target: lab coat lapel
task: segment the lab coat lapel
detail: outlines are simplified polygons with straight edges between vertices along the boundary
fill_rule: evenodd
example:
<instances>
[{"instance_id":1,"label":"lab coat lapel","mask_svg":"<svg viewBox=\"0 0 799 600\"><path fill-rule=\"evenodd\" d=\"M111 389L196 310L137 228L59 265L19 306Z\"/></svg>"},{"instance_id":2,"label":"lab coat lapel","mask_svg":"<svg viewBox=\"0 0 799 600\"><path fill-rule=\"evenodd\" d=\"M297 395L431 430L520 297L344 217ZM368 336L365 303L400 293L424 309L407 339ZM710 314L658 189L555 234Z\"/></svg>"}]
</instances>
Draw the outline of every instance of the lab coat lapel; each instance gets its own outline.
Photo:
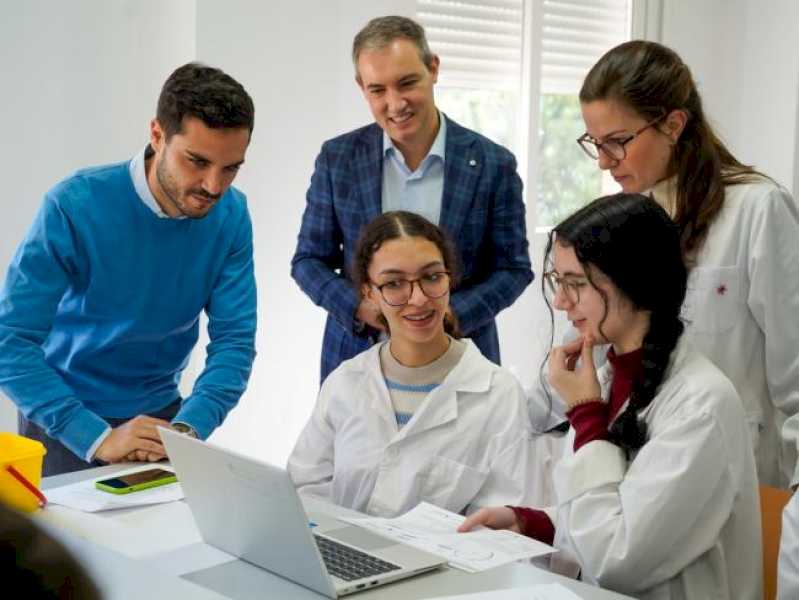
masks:
<instances>
[{"instance_id":1,"label":"lab coat lapel","mask_svg":"<svg viewBox=\"0 0 799 600\"><path fill-rule=\"evenodd\" d=\"M366 352L369 353L365 367L371 375L366 378L363 391L364 397L368 399L369 411L378 418L385 420L393 433L400 431L396 421L396 417L380 364L379 350L382 344L378 343Z\"/></svg>"},{"instance_id":2,"label":"lab coat lapel","mask_svg":"<svg viewBox=\"0 0 799 600\"><path fill-rule=\"evenodd\" d=\"M399 432L394 441L399 442L412 436L418 435L457 419L459 396L465 393L486 391L490 385L490 375L485 374L485 370L475 369L475 361L485 360L471 340L465 340L468 345L461 359L438 388L432 391L424 400L412 418Z\"/></svg>"},{"instance_id":3,"label":"lab coat lapel","mask_svg":"<svg viewBox=\"0 0 799 600\"><path fill-rule=\"evenodd\" d=\"M453 387L442 384L428 395L415 413L413 417L399 432L393 441L397 443L412 436L417 435L445 424L456 419L458 414L458 390Z\"/></svg>"}]
</instances>

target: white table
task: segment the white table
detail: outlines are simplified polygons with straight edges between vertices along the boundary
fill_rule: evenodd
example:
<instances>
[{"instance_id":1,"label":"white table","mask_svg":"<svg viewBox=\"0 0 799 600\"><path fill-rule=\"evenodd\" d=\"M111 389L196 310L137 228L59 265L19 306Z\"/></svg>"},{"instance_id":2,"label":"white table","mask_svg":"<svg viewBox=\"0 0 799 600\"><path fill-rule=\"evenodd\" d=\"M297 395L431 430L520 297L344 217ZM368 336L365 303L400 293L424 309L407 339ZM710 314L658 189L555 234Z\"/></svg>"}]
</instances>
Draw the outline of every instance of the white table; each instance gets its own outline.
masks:
<instances>
[{"instance_id":1,"label":"white table","mask_svg":"<svg viewBox=\"0 0 799 600\"><path fill-rule=\"evenodd\" d=\"M200 542L200 536L187 505L183 501L153 506L88 514L53 505L35 514L35 519L72 550L87 568L107 598L114 600L145 597L149 600L187 598L200 600L266 598L319 600L321 596L257 567L239 561L182 576L175 575L170 553L179 553L188 545ZM473 574L447 568L353 595L353 600L411 600L451 594L460 594L557 582L570 589L585 600L621 600L627 597L556 575L528 564L515 563L484 572ZM127 465L115 465L43 479L43 490L86 479L100 477L120 470ZM317 500L303 499L308 510L338 516L353 512Z\"/></svg>"}]
</instances>

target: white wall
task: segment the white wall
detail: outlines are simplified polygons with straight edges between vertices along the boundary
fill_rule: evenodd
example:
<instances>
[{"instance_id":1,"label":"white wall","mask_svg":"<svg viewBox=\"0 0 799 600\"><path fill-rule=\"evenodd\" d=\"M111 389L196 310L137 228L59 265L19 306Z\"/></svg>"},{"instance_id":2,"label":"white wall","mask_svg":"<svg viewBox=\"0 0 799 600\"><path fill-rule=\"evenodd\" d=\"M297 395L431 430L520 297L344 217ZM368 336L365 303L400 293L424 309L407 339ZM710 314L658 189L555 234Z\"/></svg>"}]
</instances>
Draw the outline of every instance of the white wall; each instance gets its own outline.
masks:
<instances>
[{"instance_id":1,"label":"white wall","mask_svg":"<svg viewBox=\"0 0 799 600\"><path fill-rule=\"evenodd\" d=\"M794 186L799 136L797 125L797 101L799 97L799 3L792 0L771 0L765 3L754 0L665 0L664 4L663 43L674 48L691 68L699 86L707 113L734 154L747 163L754 165L790 189Z\"/></svg>"},{"instance_id":2,"label":"white wall","mask_svg":"<svg viewBox=\"0 0 799 600\"><path fill-rule=\"evenodd\" d=\"M76 168L127 159L148 141L148 122L154 115L158 91L170 70L194 57L194 0L115 0L111 1L73 0L67 3L54 0L28 0L4 4L0 28L0 72L2 76L0 110L3 120L3 140L0 148L3 182L0 198L0 272L4 273L8 263L34 217L45 191ZM0 395L0 430L16 430L16 411L10 401Z\"/></svg>"},{"instance_id":3,"label":"white wall","mask_svg":"<svg viewBox=\"0 0 799 600\"><path fill-rule=\"evenodd\" d=\"M413 15L415 0L274 0L268 3L254 0L107 0L73 0L69 3L35 0L7 7L0 28L0 71L4 76L0 105L5 127L0 161L6 174L0 228L0 264L7 264L48 187L77 167L126 159L146 142L148 125L162 81L176 66L194 58L225 69L244 84L256 102L256 125L252 144L236 185L247 193L254 223L259 301L258 355L249 389L222 428L214 434L215 441L278 463L284 461L315 400L324 313L307 299L290 278L289 268L314 159L324 139L371 121L355 83L349 55L352 36L370 17L389 13ZM787 184L794 181L799 84L798 5L786 0L762 4L752 0L665 1L663 41L675 47L692 67L710 112L732 149ZM549 334L538 278L518 302L498 318L504 361L528 384L536 374ZM0 429L14 429L13 408L8 400L0 401ZM202 365L203 352L200 348L187 371L187 387ZM540 272L542 247L533 247L534 271Z\"/></svg>"}]
</instances>

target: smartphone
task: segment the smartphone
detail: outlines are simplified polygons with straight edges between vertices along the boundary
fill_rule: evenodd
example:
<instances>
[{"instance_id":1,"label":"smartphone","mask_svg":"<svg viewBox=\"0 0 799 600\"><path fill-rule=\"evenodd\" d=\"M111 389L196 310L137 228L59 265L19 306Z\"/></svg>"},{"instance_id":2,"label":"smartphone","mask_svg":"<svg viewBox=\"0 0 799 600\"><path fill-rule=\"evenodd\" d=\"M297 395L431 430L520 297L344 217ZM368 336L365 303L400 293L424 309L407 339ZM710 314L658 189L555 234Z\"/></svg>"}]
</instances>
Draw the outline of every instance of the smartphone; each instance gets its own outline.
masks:
<instances>
[{"instance_id":1,"label":"smartphone","mask_svg":"<svg viewBox=\"0 0 799 600\"><path fill-rule=\"evenodd\" d=\"M146 470L127 474L116 477L95 481L95 487L100 490L116 494L124 494L155 487L171 483L177 482L177 478L174 472L159 468L154 468Z\"/></svg>"}]
</instances>

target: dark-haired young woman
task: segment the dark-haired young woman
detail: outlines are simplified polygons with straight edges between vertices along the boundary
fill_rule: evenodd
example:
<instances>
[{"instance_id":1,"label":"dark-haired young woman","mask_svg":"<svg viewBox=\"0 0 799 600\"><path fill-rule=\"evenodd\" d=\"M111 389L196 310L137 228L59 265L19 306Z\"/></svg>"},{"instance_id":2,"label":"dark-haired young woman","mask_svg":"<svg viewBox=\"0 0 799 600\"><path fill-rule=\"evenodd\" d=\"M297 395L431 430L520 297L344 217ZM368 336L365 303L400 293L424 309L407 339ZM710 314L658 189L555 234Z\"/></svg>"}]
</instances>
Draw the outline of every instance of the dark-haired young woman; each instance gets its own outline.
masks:
<instances>
[{"instance_id":1,"label":"dark-haired young woman","mask_svg":"<svg viewBox=\"0 0 799 600\"><path fill-rule=\"evenodd\" d=\"M455 252L438 227L418 215L407 212L388 212L376 218L361 232L351 276L363 298L377 306L390 338L340 365L322 384L317 404L288 461L288 470L300 491L325 497L336 504L379 516L397 516L424 500L457 513L496 503L534 502L548 486L539 481L548 475L533 465L532 438L522 387L510 373L485 358L471 341L459 339L449 302L450 291L458 279Z\"/></svg>"},{"instance_id":2,"label":"dark-haired young woman","mask_svg":"<svg viewBox=\"0 0 799 600\"><path fill-rule=\"evenodd\" d=\"M761 483L783 486L799 483L799 472L795 472L799 418L795 427L782 428L786 418L799 413L799 317L799 210L788 192L763 175L738 161L719 139L708 122L690 70L675 52L655 42L631 41L609 51L590 70L579 94L587 132L578 141L590 156L598 159L599 168L609 171L625 192L650 193L679 226L683 253L691 272L683 312L690 340L730 378L739 393L747 415Z\"/></svg>"},{"instance_id":3,"label":"dark-haired young woman","mask_svg":"<svg viewBox=\"0 0 799 600\"><path fill-rule=\"evenodd\" d=\"M762 597L760 519L755 465L744 412L736 391L724 374L685 340L680 315L687 281L678 228L658 204L643 195L623 193L594 201L558 225L550 235L546 261L556 309L561 310L581 333L581 338L550 352L548 380L565 404L570 425L565 452L554 468L555 506L542 510L504 507L484 508L465 521L462 531L478 525L513 529L553 544L561 550L560 556L579 568L584 580L639 598L658 600L753 599ZM609 344L607 362L597 371L592 350L595 344Z\"/></svg>"}]
</instances>

